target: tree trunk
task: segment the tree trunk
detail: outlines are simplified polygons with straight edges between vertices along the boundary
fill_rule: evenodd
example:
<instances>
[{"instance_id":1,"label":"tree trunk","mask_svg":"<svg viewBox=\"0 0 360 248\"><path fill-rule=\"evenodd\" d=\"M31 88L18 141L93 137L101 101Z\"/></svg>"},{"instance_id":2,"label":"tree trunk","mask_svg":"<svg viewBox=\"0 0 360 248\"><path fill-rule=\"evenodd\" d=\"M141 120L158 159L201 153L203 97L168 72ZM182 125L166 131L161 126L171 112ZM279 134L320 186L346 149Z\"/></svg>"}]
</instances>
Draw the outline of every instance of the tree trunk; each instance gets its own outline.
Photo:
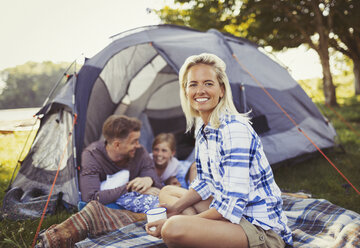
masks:
<instances>
[{"instance_id":1,"label":"tree trunk","mask_svg":"<svg viewBox=\"0 0 360 248\"><path fill-rule=\"evenodd\" d=\"M323 50L318 51L320 58L322 66L323 74L323 88L325 100L325 103L331 106L337 106L336 96L336 92L335 87L333 83L330 67L329 59L328 50L323 49Z\"/></svg>"},{"instance_id":2,"label":"tree trunk","mask_svg":"<svg viewBox=\"0 0 360 248\"><path fill-rule=\"evenodd\" d=\"M325 100L325 103L331 106L337 106L335 87L334 87L330 68L329 55L329 50L328 52L329 44L329 32L331 26L332 26L331 22L331 18L323 18L322 12L319 7L320 0L316 1L308 1L311 5L312 10L314 10L315 16L316 29L318 33L319 37L319 41L317 45L310 41L310 45L316 50L319 55L322 66L323 74L323 88Z\"/></svg>"},{"instance_id":3,"label":"tree trunk","mask_svg":"<svg viewBox=\"0 0 360 248\"><path fill-rule=\"evenodd\" d=\"M354 81L355 91L355 95L360 95L360 59L353 59L353 65Z\"/></svg>"}]
</instances>

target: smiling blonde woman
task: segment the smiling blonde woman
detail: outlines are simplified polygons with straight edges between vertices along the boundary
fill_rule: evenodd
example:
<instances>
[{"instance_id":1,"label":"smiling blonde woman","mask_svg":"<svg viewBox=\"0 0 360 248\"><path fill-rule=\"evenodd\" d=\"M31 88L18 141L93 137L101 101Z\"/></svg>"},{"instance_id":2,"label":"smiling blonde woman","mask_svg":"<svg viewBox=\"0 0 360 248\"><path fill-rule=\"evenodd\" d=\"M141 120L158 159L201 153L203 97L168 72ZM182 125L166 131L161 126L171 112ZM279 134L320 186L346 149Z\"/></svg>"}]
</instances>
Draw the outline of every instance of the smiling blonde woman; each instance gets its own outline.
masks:
<instances>
[{"instance_id":1,"label":"smiling blonde woman","mask_svg":"<svg viewBox=\"0 0 360 248\"><path fill-rule=\"evenodd\" d=\"M281 192L274 180L272 171L264 152L260 139L251 126L247 115L238 113L232 101L232 96L229 81L226 75L226 65L221 59L212 54L200 54L188 58L179 72L181 104L186 117L188 131L193 127L195 118L200 121L196 132L195 158L197 170L197 177L192 183L189 190L185 190L175 195L172 186L166 186L160 192L159 198L161 205L166 207L169 219L153 222L147 224L147 231L150 235L163 238L168 247L282 247L293 244L291 232L287 225L287 219L282 209ZM151 232L149 228L156 226L156 230Z\"/></svg>"}]
</instances>

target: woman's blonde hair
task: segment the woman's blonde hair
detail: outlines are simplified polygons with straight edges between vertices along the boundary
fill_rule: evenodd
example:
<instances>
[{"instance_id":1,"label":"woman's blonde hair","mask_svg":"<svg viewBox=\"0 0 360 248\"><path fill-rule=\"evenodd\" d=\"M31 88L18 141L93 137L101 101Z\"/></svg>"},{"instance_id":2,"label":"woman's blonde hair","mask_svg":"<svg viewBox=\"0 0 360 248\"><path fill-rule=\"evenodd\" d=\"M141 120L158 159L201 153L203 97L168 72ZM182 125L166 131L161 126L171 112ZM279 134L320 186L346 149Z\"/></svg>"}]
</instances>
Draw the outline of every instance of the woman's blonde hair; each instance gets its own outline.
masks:
<instances>
[{"instance_id":1,"label":"woman's blonde hair","mask_svg":"<svg viewBox=\"0 0 360 248\"><path fill-rule=\"evenodd\" d=\"M181 105L186 118L187 126L187 132L191 130L195 123L195 118L200 116L198 111L191 107L190 102L186 96L187 78L188 73L191 67L198 64L203 64L212 66L217 76L217 79L221 86L222 85L224 89L224 96L220 100L218 104L212 112L209 121L213 127L218 128L220 125L220 114L224 113L230 114L241 115L247 121L249 120L246 114L240 114L237 110L233 102L232 93L229 81L225 71L226 71L226 63L217 56L213 54L203 53L199 55L194 55L187 58L181 68L179 72L180 94Z\"/></svg>"}]
</instances>

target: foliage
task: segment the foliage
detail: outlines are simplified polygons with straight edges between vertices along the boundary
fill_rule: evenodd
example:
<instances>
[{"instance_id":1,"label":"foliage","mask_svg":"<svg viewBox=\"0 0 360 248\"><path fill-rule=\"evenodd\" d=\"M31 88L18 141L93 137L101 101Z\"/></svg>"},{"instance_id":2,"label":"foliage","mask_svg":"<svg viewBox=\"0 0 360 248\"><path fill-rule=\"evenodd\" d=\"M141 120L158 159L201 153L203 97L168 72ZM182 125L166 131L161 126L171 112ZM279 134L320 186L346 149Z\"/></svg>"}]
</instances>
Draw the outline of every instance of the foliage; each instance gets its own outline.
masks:
<instances>
[{"instance_id":1,"label":"foliage","mask_svg":"<svg viewBox=\"0 0 360 248\"><path fill-rule=\"evenodd\" d=\"M190 0L175 0L176 8L171 8L168 6L164 6L164 8L159 10L154 10L164 23L174 24L188 26L203 31L213 28L221 31L239 35L244 35L241 32L247 28L247 22L239 23L233 18L239 14L239 8L242 1L234 0L216 1L196 0L198 1Z\"/></svg>"},{"instance_id":2,"label":"foliage","mask_svg":"<svg viewBox=\"0 0 360 248\"><path fill-rule=\"evenodd\" d=\"M360 33L360 17L359 13L360 5L360 1L352 0L339 0L334 2L333 11L334 9L333 18L333 35L329 38L331 38L331 45L337 50L341 52L345 55L351 58L355 55L360 60L360 52L358 48L360 47L359 41Z\"/></svg>"},{"instance_id":3,"label":"foliage","mask_svg":"<svg viewBox=\"0 0 360 248\"><path fill-rule=\"evenodd\" d=\"M0 72L0 76L6 84L0 93L0 109L24 108L27 107L41 107L43 103L53 87L62 77L65 70L69 67L69 63L60 63L58 64L49 61L41 63L29 62L12 68L8 68ZM65 78L60 81L64 82Z\"/></svg>"},{"instance_id":4,"label":"foliage","mask_svg":"<svg viewBox=\"0 0 360 248\"><path fill-rule=\"evenodd\" d=\"M355 77L354 81L355 87L355 93L360 95L360 17L359 13L360 5L360 1L352 0L339 0L334 2L333 27L333 33L330 38L330 45L338 51L342 53L353 60L353 69Z\"/></svg>"},{"instance_id":5,"label":"foliage","mask_svg":"<svg viewBox=\"0 0 360 248\"><path fill-rule=\"evenodd\" d=\"M242 35L242 31L246 31L247 26L247 22L239 23L233 18L238 15L241 3L241 1L237 0L214 1L198 0L174 0L175 8L173 8L166 6L159 10L154 10L164 23L174 24L188 26L203 31L213 28L223 32L228 32L233 34ZM251 23L251 20L247 21Z\"/></svg>"}]
</instances>

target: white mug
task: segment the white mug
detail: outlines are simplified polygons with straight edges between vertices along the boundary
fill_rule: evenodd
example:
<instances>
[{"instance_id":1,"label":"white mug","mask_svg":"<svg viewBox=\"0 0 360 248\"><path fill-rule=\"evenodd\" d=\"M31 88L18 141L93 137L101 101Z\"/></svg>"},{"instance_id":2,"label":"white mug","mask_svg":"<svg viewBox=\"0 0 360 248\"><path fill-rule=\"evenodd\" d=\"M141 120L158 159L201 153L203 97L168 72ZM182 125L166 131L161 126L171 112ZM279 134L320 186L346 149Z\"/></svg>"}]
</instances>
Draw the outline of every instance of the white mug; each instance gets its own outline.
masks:
<instances>
[{"instance_id":1,"label":"white mug","mask_svg":"<svg viewBox=\"0 0 360 248\"><path fill-rule=\"evenodd\" d=\"M159 208L155 208L148 210L145 212L147 217L147 223L148 223L163 219L167 219L167 217L166 208L162 207L157 207ZM156 229L156 227L151 227L150 229L151 231L155 231Z\"/></svg>"}]
</instances>

